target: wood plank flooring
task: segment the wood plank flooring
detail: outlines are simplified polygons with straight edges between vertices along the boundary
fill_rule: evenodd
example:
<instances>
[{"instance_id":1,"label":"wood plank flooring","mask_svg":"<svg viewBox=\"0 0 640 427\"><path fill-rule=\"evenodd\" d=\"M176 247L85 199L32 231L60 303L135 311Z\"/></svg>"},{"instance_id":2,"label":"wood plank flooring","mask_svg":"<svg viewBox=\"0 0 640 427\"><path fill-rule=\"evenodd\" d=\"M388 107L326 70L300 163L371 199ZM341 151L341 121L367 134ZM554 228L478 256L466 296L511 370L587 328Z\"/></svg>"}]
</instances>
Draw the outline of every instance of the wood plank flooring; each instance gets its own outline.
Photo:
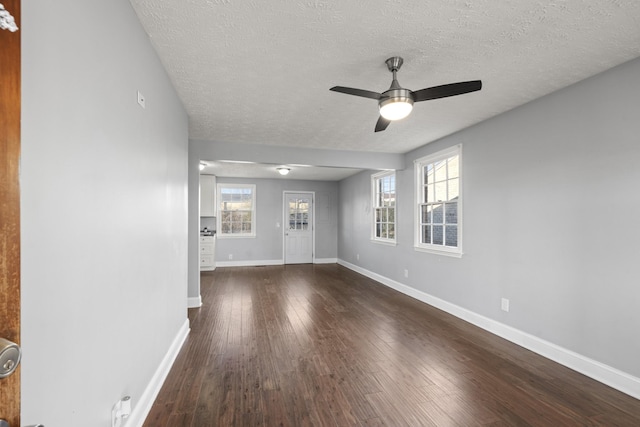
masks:
<instances>
[{"instance_id":1,"label":"wood plank flooring","mask_svg":"<svg viewBox=\"0 0 640 427\"><path fill-rule=\"evenodd\" d=\"M640 426L640 401L628 396L420 302L403 295L336 264L223 268L202 274L203 307L190 310L191 332L145 423L144 427L272 426Z\"/></svg>"}]
</instances>

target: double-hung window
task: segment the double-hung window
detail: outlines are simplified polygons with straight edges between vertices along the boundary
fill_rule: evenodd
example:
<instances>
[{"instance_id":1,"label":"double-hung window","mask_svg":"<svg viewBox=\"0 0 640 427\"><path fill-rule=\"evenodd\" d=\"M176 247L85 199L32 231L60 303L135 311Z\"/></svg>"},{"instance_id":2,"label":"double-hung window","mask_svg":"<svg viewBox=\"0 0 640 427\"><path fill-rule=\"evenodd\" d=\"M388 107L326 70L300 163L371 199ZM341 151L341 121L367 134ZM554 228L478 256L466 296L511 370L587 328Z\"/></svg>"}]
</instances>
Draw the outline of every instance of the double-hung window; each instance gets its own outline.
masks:
<instances>
[{"instance_id":1,"label":"double-hung window","mask_svg":"<svg viewBox=\"0 0 640 427\"><path fill-rule=\"evenodd\" d=\"M218 237L222 238L227 237L256 237L255 217L256 219L256 190L255 185L239 184L217 184L217 197L216 199L218 204L217 223Z\"/></svg>"},{"instance_id":2,"label":"double-hung window","mask_svg":"<svg viewBox=\"0 0 640 427\"><path fill-rule=\"evenodd\" d=\"M396 240L396 176L394 171L386 171L375 174L371 176L372 190L373 221L372 222L372 240L380 242L395 244Z\"/></svg>"},{"instance_id":3,"label":"double-hung window","mask_svg":"<svg viewBox=\"0 0 640 427\"><path fill-rule=\"evenodd\" d=\"M462 253L462 227L461 154L461 147L457 146L428 156L415 160L416 186L416 195L415 248L419 250L460 257Z\"/></svg>"}]
</instances>

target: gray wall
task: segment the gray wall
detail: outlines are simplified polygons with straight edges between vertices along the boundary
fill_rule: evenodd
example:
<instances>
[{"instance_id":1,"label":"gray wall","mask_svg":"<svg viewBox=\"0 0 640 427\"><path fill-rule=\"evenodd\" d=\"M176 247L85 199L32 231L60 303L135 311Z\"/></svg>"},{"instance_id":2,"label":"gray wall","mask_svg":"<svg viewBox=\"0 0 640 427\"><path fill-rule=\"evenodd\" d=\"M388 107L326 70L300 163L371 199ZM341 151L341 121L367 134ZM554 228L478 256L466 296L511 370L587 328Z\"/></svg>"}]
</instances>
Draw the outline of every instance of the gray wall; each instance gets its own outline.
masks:
<instances>
[{"instance_id":1,"label":"gray wall","mask_svg":"<svg viewBox=\"0 0 640 427\"><path fill-rule=\"evenodd\" d=\"M256 184L256 226L257 236L253 238L218 238L216 245L216 261L229 261L228 254L233 254L233 262L240 261L272 261L283 260L283 191L315 191L315 211L316 215L315 246L315 258L337 259L337 216L338 182L325 182L283 179L263 179L223 178L219 177L216 183ZM280 227L276 227L276 223L280 223Z\"/></svg>"},{"instance_id":2,"label":"gray wall","mask_svg":"<svg viewBox=\"0 0 640 427\"><path fill-rule=\"evenodd\" d=\"M640 341L636 338L640 323L640 297L638 251L640 236L640 169L638 165L640 158L640 60L635 60L407 154L407 170L397 172L398 200L398 244L394 248L370 242L370 171L340 182L339 219L339 257L348 262L633 375L640 378ZM464 256L460 259L413 251L414 189L413 160L456 144L463 144ZM510 298L511 311L507 313L500 310L500 297ZM409 269L409 279L403 277L404 269Z\"/></svg>"},{"instance_id":3,"label":"gray wall","mask_svg":"<svg viewBox=\"0 0 640 427\"><path fill-rule=\"evenodd\" d=\"M23 13L22 31L23 85L21 186L22 232L22 415L23 425L42 423L48 426L110 426L111 406L124 395L131 395L134 408L187 317L187 178L188 118L128 0L45 1L22 1ZM145 111L136 102L138 89L147 97Z\"/></svg>"}]
</instances>

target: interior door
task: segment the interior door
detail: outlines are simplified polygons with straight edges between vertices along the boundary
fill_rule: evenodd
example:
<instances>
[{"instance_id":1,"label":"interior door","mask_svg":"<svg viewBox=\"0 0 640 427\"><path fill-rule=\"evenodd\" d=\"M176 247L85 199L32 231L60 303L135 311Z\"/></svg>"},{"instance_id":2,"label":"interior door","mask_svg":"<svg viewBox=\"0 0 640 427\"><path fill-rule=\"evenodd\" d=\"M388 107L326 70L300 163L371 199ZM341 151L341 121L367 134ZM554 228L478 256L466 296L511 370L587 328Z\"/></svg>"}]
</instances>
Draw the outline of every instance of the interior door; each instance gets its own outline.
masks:
<instances>
[{"instance_id":1,"label":"interior door","mask_svg":"<svg viewBox=\"0 0 640 427\"><path fill-rule=\"evenodd\" d=\"M19 171L20 149L20 63L21 59L20 48L20 31L14 32L0 29L0 337L16 343L20 342L20 212ZM0 419L6 420L10 426L20 426L20 373L18 368L13 374L0 380ZM3 0L4 7L15 19L16 23L20 27L20 0Z\"/></svg>"},{"instance_id":2,"label":"interior door","mask_svg":"<svg viewBox=\"0 0 640 427\"><path fill-rule=\"evenodd\" d=\"M294 193L286 192L284 199L285 225L284 240L285 264L292 264L313 263L313 249L314 245L313 238L313 193L307 192Z\"/></svg>"}]
</instances>

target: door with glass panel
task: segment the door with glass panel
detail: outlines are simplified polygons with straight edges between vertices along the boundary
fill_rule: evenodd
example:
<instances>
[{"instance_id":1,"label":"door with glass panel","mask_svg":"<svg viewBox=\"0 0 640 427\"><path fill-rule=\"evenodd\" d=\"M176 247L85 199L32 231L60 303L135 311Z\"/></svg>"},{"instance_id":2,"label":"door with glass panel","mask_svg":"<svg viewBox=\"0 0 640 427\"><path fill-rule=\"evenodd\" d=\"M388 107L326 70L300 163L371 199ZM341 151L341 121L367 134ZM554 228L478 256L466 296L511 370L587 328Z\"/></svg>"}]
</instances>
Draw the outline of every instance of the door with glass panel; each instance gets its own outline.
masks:
<instances>
[{"instance_id":1,"label":"door with glass panel","mask_svg":"<svg viewBox=\"0 0 640 427\"><path fill-rule=\"evenodd\" d=\"M285 192L284 197L284 210L285 214L284 235L284 244L285 264L292 264L313 263L313 193L295 193Z\"/></svg>"}]
</instances>

